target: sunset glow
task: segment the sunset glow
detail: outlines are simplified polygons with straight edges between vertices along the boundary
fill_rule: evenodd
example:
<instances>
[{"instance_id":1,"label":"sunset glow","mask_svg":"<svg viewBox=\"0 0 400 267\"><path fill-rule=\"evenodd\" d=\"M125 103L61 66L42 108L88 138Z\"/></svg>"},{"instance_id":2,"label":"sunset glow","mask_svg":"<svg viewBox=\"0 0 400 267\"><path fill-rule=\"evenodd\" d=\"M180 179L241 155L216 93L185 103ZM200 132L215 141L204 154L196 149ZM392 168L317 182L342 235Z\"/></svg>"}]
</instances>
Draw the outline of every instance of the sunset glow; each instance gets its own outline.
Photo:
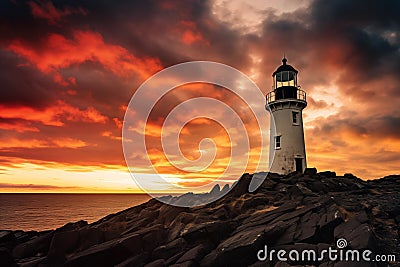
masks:
<instances>
[{"instance_id":1,"label":"sunset glow","mask_svg":"<svg viewBox=\"0 0 400 267\"><path fill-rule=\"evenodd\" d=\"M398 24L391 24L392 14L378 4L370 3L373 7L348 2L340 4L317 1L292 1L286 5L278 3L287 1L253 1L252 5L236 0L227 5L217 1L125 1L118 4L94 1L68 3L47 0L43 1L6 1L1 4L0 51L1 81L0 110L0 192L142 192L130 176L123 155L121 140L124 115L131 97L142 83L160 70L182 62L198 60L220 62L236 68L253 79L265 96L271 89L272 75L285 53L290 63L299 70L299 83L306 92L308 105L304 112L305 141L308 167L316 167L319 171L332 170L340 174L351 173L363 179L373 179L400 172L400 35ZM175 88L157 103L149 116L144 133L134 128L135 134L145 134L148 155L154 168L173 183L187 188L209 183L229 166L240 166L244 163L230 161L232 147L242 148L243 143L231 140L225 129L218 122L208 119L196 118L183 125L173 125L163 128L164 119L181 103L192 98L209 97L223 102L235 111L243 123L249 138L250 149L243 152L243 158L250 157L245 172L256 171L261 151L268 151L269 143L262 147L259 135L269 133L269 113L265 111L265 124L259 133L251 108L242 99L225 88L205 83L193 83ZM190 160L196 160L201 154L213 153L211 142L200 147L201 140L208 139L214 141L216 158L204 172L180 171L170 163L160 142L162 130L173 132L180 129L179 144L183 155ZM135 166L138 175L152 179L149 165ZM353 10L352 14L342 13L337 21L339 10ZM140 113L148 103L144 102L134 111ZM155 188L154 192L169 192L167 188ZM215 109L215 115L223 117L222 110ZM231 183L239 177L230 177L226 182ZM265 159L265 172L269 158ZM146 155L131 155L140 158Z\"/></svg>"}]
</instances>

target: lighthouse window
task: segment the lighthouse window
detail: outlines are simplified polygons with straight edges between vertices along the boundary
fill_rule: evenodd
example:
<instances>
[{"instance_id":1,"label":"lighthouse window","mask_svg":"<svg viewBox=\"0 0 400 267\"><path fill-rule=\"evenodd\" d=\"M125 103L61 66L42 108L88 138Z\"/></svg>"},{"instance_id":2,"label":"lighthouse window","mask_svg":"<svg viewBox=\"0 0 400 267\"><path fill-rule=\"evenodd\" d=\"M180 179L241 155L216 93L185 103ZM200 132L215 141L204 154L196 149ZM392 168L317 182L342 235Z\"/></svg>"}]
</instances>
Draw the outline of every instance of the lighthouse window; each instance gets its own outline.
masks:
<instances>
[{"instance_id":1,"label":"lighthouse window","mask_svg":"<svg viewBox=\"0 0 400 267\"><path fill-rule=\"evenodd\" d=\"M294 125L299 125L299 112L293 111L292 112L292 121Z\"/></svg>"},{"instance_id":2,"label":"lighthouse window","mask_svg":"<svg viewBox=\"0 0 400 267\"><path fill-rule=\"evenodd\" d=\"M281 147L281 136L275 136L275 149L280 149Z\"/></svg>"},{"instance_id":3,"label":"lighthouse window","mask_svg":"<svg viewBox=\"0 0 400 267\"><path fill-rule=\"evenodd\" d=\"M274 79L275 84L275 88L277 88L287 86L296 86L296 73L292 71L283 71L276 73Z\"/></svg>"}]
</instances>

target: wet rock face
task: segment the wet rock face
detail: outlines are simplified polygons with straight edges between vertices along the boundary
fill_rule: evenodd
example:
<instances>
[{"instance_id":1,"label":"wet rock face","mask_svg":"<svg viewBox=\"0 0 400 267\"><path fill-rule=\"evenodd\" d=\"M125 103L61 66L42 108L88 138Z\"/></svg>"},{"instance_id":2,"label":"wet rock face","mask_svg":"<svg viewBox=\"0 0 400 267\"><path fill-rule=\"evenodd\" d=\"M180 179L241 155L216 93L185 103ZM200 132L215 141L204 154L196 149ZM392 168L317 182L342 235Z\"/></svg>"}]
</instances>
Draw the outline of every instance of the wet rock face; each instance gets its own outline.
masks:
<instances>
[{"instance_id":1,"label":"wet rock face","mask_svg":"<svg viewBox=\"0 0 400 267\"><path fill-rule=\"evenodd\" d=\"M0 266L7 266L189 266L302 266L306 265L321 266L356 266L352 263L330 262L326 259L307 261L280 261L276 258L260 262L257 257L257 252L266 246L270 249L301 250L312 249L318 251L332 247L336 249L336 241L344 238L347 242L346 249L364 250L368 249L376 253L400 255L400 176L392 176L370 181L364 181L350 174L338 176L333 172L318 173L316 169L307 169L304 174L294 174L284 175L260 173L256 175L244 174L230 192L216 201L204 206L193 208L182 208L170 206L153 199L146 203L106 217L92 224L88 224L82 221L68 224L56 230L43 232L0 231ZM173 201L198 201L201 197L216 198L230 189L227 185L221 188L217 185L209 194L195 195L192 200L189 194L176 198L169 197ZM362 262L358 266L387 266Z\"/></svg>"}]
</instances>

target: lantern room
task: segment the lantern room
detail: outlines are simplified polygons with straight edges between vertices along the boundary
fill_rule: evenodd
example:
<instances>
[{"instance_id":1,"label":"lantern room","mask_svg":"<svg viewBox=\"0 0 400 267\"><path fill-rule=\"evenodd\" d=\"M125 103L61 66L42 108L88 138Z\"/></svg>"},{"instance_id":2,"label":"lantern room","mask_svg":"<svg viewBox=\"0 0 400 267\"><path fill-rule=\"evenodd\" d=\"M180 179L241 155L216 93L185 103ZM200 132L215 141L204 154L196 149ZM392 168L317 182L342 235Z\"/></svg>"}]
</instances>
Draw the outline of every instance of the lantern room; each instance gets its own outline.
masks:
<instances>
[{"instance_id":1,"label":"lantern room","mask_svg":"<svg viewBox=\"0 0 400 267\"><path fill-rule=\"evenodd\" d=\"M273 83L274 81L273 89L277 89L281 87L291 86L292 87L297 87L297 75L298 71L292 67L293 66L287 64L287 59L283 57L282 62L283 64L280 66L278 68L273 74Z\"/></svg>"},{"instance_id":2,"label":"lantern room","mask_svg":"<svg viewBox=\"0 0 400 267\"><path fill-rule=\"evenodd\" d=\"M287 64L287 59L284 57L282 60L282 65L278 67L276 71L273 74L273 91L268 97L271 99L267 99L267 102L280 100L285 99L298 99L305 100L305 93L299 89L297 82L297 77L298 71L292 66Z\"/></svg>"}]
</instances>

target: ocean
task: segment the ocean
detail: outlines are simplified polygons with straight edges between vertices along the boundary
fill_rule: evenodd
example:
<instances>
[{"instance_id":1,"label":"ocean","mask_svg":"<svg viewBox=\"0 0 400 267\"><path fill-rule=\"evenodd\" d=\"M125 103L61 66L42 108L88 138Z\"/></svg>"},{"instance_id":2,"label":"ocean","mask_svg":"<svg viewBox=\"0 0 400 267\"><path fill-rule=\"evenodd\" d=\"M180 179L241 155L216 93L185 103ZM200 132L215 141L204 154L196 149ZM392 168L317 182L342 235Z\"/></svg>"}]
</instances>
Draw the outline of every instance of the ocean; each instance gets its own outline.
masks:
<instances>
[{"instance_id":1,"label":"ocean","mask_svg":"<svg viewBox=\"0 0 400 267\"><path fill-rule=\"evenodd\" d=\"M109 214L117 212L143 203L152 198L146 194L55 194L51 193L47 194L29 193L30 194L18 193L0 193L0 230L34 230L39 231L53 229L60 227L69 222L75 222L81 220L85 220L91 223L96 221Z\"/></svg>"}]
</instances>

